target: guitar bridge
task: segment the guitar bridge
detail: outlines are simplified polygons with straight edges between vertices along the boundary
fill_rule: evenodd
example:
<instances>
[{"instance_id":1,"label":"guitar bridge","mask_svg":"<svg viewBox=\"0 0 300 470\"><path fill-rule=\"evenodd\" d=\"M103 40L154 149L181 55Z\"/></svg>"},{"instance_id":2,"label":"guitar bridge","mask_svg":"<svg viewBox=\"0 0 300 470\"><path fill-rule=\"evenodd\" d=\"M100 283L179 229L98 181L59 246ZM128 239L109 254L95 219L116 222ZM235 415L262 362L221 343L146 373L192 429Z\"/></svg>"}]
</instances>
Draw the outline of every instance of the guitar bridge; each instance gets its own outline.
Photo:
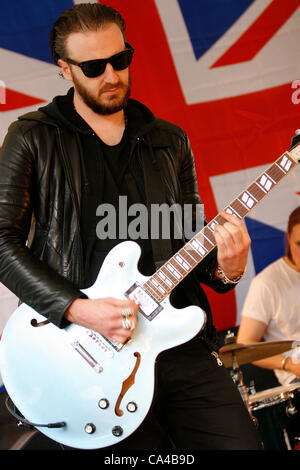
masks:
<instances>
[{"instance_id":1,"label":"guitar bridge","mask_svg":"<svg viewBox=\"0 0 300 470\"><path fill-rule=\"evenodd\" d=\"M148 292L140 285L136 282L126 291L125 296L136 301L139 306L139 312L145 316L149 321L153 320L155 317L163 308L154 298L149 292Z\"/></svg>"}]
</instances>

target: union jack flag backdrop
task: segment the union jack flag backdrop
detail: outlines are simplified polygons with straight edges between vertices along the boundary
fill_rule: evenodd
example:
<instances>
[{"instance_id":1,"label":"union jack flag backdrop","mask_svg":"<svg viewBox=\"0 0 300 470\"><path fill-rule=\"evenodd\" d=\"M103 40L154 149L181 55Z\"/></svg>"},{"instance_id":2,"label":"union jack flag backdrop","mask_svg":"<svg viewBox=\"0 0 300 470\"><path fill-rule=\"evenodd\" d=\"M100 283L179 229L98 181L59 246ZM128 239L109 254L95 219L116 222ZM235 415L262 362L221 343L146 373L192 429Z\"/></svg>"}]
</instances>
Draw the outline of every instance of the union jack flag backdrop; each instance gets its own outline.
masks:
<instances>
[{"instance_id":1,"label":"union jack flag backdrop","mask_svg":"<svg viewBox=\"0 0 300 470\"><path fill-rule=\"evenodd\" d=\"M137 50L131 67L133 80L133 97L142 101L158 116L169 120L182 127L189 136L195 157L200 192L208 221L231 201L288 148L295 129L300 128L300 15L299 0L107 0L106 4L120 11L127 23L127 39ZM79 1L63 0L2 0L0 27L0 146L10 122L23 113L33 110L52 99L55 95L65 93L71 84L58 77L58 69L51 62L48 44L48 37L51 26L61 12ZM295 168L245 220L252 239L247 275L234 292L221 296L207 289L218 330L226 329L239 324L239 315L250 281L256 273L284 253L284 234L289 213L300 203L299 169ZM16 307L16 299L3 285L0 291L1 303L0 334L7 318Z\"/></svg>"}]
</instances>

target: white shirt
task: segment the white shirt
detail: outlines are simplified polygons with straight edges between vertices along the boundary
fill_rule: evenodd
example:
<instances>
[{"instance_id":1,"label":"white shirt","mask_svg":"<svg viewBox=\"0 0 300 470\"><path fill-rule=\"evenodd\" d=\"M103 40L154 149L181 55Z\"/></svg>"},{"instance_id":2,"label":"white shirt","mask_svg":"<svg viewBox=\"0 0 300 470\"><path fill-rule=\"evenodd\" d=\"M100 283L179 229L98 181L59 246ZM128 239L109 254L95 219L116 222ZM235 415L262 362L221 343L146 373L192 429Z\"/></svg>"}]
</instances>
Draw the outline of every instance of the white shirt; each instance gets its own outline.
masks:
<instances>
[{"instance_id":1,"label":"white shirt","mask_svg":"<svg viewBox=\"0 0 300 470\"><path fill-rule=\"evenodd\" d=\"M271 264L258 274L252 281L243 306L242 315L248 317L259 320L267 325L264 335L264 340L269 341L292 340L300 341L300 273L295 270L286 263L282 257ZM275 369L274 372L282 386L290 383L295 377L295 375L287 371ZM294 362L300 362L300 347L283 354L291 357Z\"/></svg>"}]
</instances>

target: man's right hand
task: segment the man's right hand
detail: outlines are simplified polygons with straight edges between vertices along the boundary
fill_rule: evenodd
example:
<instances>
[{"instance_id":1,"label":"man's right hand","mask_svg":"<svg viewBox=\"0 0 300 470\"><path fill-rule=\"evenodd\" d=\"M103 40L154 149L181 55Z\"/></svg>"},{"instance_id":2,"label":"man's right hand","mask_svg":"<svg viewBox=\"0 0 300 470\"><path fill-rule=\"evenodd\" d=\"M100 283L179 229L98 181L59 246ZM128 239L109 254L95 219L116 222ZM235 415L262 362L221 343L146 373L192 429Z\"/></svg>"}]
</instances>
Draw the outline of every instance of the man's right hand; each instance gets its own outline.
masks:
<instances>
[{"instance_id":1,"label":"man's right hand","mask_svg":"<svg viewBox=\"0 0 300 470\"><path fill-rule=\"evenodd\" d=\"M108 338L120 343L124 343L127 339L131 337L133 329L135 328L137 321L137 316L138 306L133 300L109 298L93 299L84 299L78 298L71 304L65 315L66 319L69 321L93 330ZM129 319L131 323L131 328L124 328L122 321L123 319L122 312L129 308L131 312Z\"/></svg>"}]
</instances>

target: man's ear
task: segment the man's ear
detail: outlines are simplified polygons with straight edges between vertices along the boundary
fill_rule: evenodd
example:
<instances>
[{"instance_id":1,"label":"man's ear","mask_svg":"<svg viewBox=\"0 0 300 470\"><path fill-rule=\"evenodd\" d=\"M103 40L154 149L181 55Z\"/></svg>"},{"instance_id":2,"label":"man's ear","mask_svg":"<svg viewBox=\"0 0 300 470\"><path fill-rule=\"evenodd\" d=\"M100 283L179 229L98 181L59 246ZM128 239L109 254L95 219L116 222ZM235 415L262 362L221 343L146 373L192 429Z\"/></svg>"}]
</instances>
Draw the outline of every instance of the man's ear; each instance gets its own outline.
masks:
<instances>
[{"instance_id":1,"label":"man's ear","mask_svg":"<svg viewBox=\"0 0 300 470\"><path fill-rule=\"evenodd\" d=\"M72 77L70 72L70 68L68 63L62 59L60 59L57 61L57 65L60 67L61 71L61 74L64 78L68 80L72 80Z\"/></svg>"}]
</instances>

